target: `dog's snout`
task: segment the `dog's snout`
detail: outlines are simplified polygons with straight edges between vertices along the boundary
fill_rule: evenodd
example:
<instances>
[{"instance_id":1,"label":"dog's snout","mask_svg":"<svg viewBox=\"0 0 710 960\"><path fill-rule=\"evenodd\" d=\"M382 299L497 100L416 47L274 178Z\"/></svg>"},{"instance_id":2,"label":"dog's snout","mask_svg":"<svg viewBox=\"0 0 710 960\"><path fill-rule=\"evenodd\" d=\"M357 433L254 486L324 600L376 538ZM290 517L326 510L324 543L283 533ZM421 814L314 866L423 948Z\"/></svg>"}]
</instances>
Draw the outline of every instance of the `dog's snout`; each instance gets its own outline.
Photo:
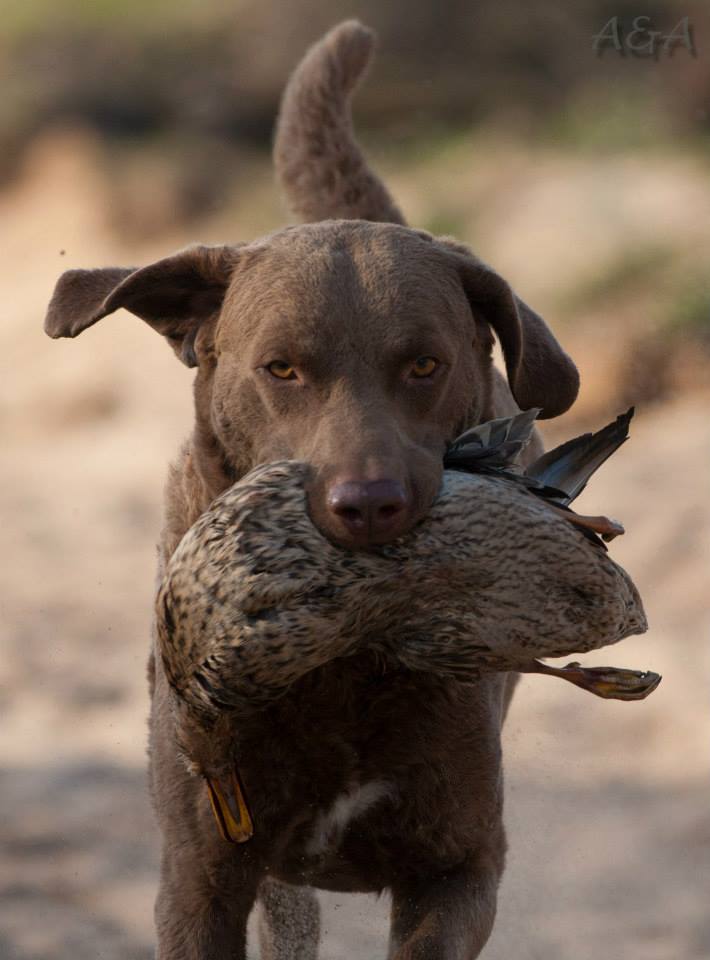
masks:
<instances>
[{"instance_id":1,"label":"dog's snout","mask_svg":"<svg viewBox=\"0 0 710 960\"><path fill-rule=\"evenodd\" d=\"M400 522L410 506L407 494L401 483L390 479L383 479L371 481L347 481L336 483L330 490L327 497L328 510L337 517L349 534L360 540L371 540L375 542L382 538L392 534L396 536L399 530Z\"/></svg>"}]
</instances>

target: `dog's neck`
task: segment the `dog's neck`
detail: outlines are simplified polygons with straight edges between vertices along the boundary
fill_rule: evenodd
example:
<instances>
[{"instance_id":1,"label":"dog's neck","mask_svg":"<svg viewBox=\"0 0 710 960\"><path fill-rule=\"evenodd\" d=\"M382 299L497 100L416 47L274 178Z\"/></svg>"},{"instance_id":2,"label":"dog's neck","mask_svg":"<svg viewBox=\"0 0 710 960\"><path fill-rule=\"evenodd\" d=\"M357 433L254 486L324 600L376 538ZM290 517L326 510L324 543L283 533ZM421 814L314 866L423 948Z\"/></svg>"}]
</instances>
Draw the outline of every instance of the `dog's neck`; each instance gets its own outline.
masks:
<instances>
[{"instance_id":1,"label":"dog's neck","mask_svg":"<svg viewBox=\"0 0 710 960\"><path fill-rule=\"evenodd\" d=\"M207 509L214 499L239 478L232 475L219 451L206 444L196 430L191 438L187 440L169 469L165 492L166 496L164 524L160 539L159 552L161 567L165 565L185 533Z\"/></svg>"}]
</instances>

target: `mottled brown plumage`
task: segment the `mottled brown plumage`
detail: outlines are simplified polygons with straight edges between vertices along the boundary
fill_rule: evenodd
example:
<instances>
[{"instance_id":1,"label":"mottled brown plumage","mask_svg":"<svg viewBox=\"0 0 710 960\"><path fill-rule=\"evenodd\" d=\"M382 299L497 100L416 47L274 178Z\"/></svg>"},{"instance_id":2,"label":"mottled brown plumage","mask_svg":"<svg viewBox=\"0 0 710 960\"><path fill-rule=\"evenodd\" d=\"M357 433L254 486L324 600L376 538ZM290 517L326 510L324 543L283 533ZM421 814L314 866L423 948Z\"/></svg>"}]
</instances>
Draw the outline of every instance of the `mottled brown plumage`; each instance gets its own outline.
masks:
<instances>
[{"instance_id":1,"label":"mottled brown plumage","mask_svg":"<svg viewBox=\"0 0 710 960\"><path fill-rule=\"evenodd\" d=\"M176 737L190 769L205 777L218 828L225 839L243 843L253 835L253 823L233 759L234 735L241 722L287 692L300 678L335 660L369 652L394 669L427 672L458 681L476 681L484 671L520 671L559 676L604 697L639 700L657 686L657 676L607 668L589 671L576 664L554 669L536 659L585 652L647 630L640 597L628 575L571 520L577 516L546 501L553 489L505 470L526 443L535 414L483 425L466 435L476 454L465 469L484 473L446 470L439 495L425 520L399 540L364 552L351 552L330 542L312 523L307 508L308 466L297 461L281 461L258 467L220 496L183 538L170 560L157 600L157 639L165 673L175 696Z\"/></svg>"},{"instance_id":2,"label":"mottled brown plumage","mask_svg":"<svg viewBox=\"0 0 710 960\"><path fill-rule=\"evenodd\" d=\"M308 519L304 487L308 468L292 460L259 467L223 494L186 534L172 558L158 600L160 652L172 687L208 726L222 710L249 710L282 694L299 677L331 660L368 648L408 669L433 671L463 680L476 679L482 670L523 670L534 657L557 657L596 649L647 629L639 594L626 573L541 500L511 480L446 471L440 495L425 521L397 542L365 552L352 553L330 544Z\"/></svg>"}]
</instances>

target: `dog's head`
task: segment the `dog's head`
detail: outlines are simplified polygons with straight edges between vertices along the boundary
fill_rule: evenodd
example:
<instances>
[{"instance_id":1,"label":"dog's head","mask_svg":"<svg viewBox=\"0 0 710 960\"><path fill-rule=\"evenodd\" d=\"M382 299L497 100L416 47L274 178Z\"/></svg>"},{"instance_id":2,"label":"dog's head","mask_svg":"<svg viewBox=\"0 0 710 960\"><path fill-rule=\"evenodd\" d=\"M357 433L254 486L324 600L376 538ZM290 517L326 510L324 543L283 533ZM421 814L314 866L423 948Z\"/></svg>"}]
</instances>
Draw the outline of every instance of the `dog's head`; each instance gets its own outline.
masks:
<instances>
[{"instance_id":1,"label":"dog's head","mask_svg":"<svg viewBox=\"0 0 710 960\"><path fill-rule=\"evenodd\" d=\"M196 451L213 496L255 464L279 458L302 459L313 468L308 500L313 519L326 535L350 547L363 547L397 538L426 512L440 485L444 447L460 428L490 415L491 353L494 332L503 348L510 388L520 408L542 407L542 416L553 417L565 411L576 398L578 372L540 317L515 296L506 282L462 247L401 226L360 221L329 221L287 229L244 246L194 247L141 269L71 270L60 279L48 311L46 329L51 337L72 337L122 306L144 320L168 340L183 363L196 368Z\"/></svg>"}]
</instances>

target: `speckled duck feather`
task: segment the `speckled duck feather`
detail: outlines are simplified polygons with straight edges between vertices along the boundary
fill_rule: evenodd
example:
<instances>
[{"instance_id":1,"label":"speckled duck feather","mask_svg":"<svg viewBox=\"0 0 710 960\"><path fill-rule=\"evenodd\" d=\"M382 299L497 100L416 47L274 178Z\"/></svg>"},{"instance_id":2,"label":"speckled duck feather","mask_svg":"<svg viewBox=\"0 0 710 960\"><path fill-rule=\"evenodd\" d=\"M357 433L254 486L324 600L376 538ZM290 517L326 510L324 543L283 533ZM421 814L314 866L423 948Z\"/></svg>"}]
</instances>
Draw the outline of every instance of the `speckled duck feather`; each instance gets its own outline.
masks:
<instances>
[{"instance_id":1,"label":"speckled duck feather","mask_svg":"<svg viewBox=\"0 0 710 960\"><path fill-rule=\"evenodd\" d=\"M368 552L349 552L329 542L309 520L304 489L308 467L296 461L281 461L258 467L222 494L185 535L170 561L157 600L157 639L168 680L192 714L208 727L224 711L257 708L284 693L293 682L320 665L367 648L408 669L430 671L465 681L491 670L514 670L535 658L584 653L647 630L640 596L626 572L524 485L505 477L445 470L440 493L425 520L401 539Z\"/></svg>"}]
</instances>

